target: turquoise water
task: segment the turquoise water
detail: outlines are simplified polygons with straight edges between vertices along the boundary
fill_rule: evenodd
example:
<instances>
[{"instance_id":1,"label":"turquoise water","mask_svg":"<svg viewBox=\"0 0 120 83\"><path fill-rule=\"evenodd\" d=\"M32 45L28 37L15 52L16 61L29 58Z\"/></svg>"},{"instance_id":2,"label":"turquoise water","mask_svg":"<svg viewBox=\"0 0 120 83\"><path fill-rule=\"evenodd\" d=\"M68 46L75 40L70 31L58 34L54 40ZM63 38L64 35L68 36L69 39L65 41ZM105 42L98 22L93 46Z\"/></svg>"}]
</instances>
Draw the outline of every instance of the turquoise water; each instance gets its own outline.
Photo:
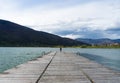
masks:
<instances>
[{"instance_id":1,"label":"turquoise water","mask_svg":"<svg viewBox=\"0 0 120 83\"><path fill-rule=\"evenodd\" d=\"M42 56L44 51L46 53L54 50L58 50L55 48L32 48L28 47L30 48L22 47L0 47L0 72L4 72L3 71L14 67L18 65L26 62L30 60L36 59L38 57Z\"/></svg>"},{"instance_id":2,"label":"turquoise water","mask_svg":"<svg viewBox=\"0 0 120 83\"><path fill-rule=\"evenodd\" d=\"M81 56L83 56L89 59L93 60L106 66L112 69L120 71L120 49L88 49L84 48L86 49L80 48L66 48L63 50L68 51L74 52L80 55Z\"/></svg>"},{"instance_id":3,"label":"turquoise water","mask_svg":"<svg viewBox=\"0 0 120 83\"><path fill-rule=\"evenodd\" d=\"M29 48L31 47L26 48L28 47L0 47L0 72L2 72L6 70L14 67L18 65L26 62L30 60L35 59L38 57L42 56L44 51L45 52L47 52L45 53L52 51L59 51L59 48L38 48L34 47L36 48L33 47ZM116 70L120 71L120 49L94 49L78 48L63 48L63 51L68 52L73 52L79 54L81 56L83 56L89 59L93 60L106 66L115 70Z\"/></svg>"}]
</instances>

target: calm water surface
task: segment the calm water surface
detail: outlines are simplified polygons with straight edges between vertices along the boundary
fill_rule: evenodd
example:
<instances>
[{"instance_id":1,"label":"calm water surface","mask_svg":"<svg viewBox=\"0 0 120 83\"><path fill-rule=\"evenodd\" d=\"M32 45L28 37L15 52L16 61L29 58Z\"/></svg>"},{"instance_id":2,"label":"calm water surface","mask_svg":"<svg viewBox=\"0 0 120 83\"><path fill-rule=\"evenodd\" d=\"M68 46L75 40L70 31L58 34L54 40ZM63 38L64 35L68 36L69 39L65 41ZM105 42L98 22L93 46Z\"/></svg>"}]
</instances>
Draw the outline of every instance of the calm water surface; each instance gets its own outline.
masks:
<instances>
[{"instance_id":1,"label":"calm water surface","mask_svg":"<svg viewBox=\"0 0 120 83\"><path fill-rule=\"evenodd\" d=\"M32 48L28 47L30 48L24 47L0 47L0 72L4 72L3 71L14 67L18 65L26 62L30 60L37 59L35 58L39 57L43 55L43 52L47 52L46 53L54 50L54 51L59 49L55 48Z\"/></svg>"},{"instance_id":2,"label":"calm water surface","mask_svg":"<svg viewBox=\"0 0 120 83\"><path fill-rule=\"evenodd\" d=\"M83 56L90 59L102 64L112 69L120 71L120 49L94 49L92 48L88 49L84 48L86 49L78 48L66 48L63 50L68 51L69 51L77 53L81 56Z\"/></svg>"},{"instance_id":3,"label":"calm water surface","mask_svg":"<svg viewBox=\"0 0 120 83\"><path fill-rule=\"evenodd\" d=\"M0 47L0 72L2 72L6 70L14 67L18 65L26 62L30 60L35 59L38 57L42 56L42 53L44 52L48 53L46 52L55 51L59 51L59 48L35 48L31 47L33 48L27 47L29 48L25 47ZM120 49L89 49L83 48L85 49L81 48L63 48L63 51L69 52L73 52L79 54L79 55L95 61L104 65L115 70L116 70L120 71Z\"/></svg>"}]
</instances>

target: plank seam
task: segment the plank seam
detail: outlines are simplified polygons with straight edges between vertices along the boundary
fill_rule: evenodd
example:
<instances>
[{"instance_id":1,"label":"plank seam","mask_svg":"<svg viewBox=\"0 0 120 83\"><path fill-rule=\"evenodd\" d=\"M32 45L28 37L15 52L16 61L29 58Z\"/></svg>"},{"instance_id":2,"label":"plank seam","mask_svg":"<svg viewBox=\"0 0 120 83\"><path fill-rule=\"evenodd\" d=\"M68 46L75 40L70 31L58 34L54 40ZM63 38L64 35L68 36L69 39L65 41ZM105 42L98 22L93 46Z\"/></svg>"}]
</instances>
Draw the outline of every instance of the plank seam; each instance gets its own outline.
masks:
<instances>
[{"instance_id":1,"label":"plank seam","mask_svg":"<svg viewBox=\"0 0 120 83\"><path fill-rule=\"evenodd\" d=\"M80 69L83 73L90 81L91 83L95 83L94 82L85 72L81 69Z\"/></svg>"},{"instance_id":2,"label":"plank seam","mask_svg":"<svg viewBox=\"0 0 120 83\"><path fill-rule=\"evenodd\" d=\"M54 55L48 64L43 71L35 83L38 83L41 78L47 69L48 67L51 63L57 52L56 51Z\"/></svg>"}]
</instances>

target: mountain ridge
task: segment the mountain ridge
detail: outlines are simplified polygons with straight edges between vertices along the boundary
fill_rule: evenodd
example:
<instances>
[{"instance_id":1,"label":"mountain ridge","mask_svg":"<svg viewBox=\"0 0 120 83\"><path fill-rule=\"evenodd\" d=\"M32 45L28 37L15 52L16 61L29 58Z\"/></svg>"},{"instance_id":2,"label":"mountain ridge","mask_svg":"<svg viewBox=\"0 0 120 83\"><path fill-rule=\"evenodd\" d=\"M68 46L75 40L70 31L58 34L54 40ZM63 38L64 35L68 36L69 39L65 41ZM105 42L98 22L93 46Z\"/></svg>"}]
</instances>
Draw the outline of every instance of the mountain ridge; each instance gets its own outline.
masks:
<instances>
[{"instance_id":1,"label":"mountain ridge","mask_svg":"<svg viewBox=\"0 0 120 83\"><path fill-rule=\"evenodd\" d=\"M98 45L111 44L115 44L116 43L120 44L120 39L114 39L104 38L96 39L84 38L79 38L75 39L75 40L87 43L93 45L91 44Z\"/></svg>"},{"instance_id":2,"label":"mountain ridge","mask_svg":"<svg viewBox=\"0 0 120 83\"><path fill-rule=\"evenodd\" d=\"M67 38L63 38L59 36L49 33L41 31L37 31L32 29L25 26L20 25L9 21L4 20L0 20L0 46L39 46L37 47L42 46L59 46L57 45L64 46L73 46L82 45L86 44L84 45L90 45L82 42L77 41Z\"/></svg>"}]
</instances>

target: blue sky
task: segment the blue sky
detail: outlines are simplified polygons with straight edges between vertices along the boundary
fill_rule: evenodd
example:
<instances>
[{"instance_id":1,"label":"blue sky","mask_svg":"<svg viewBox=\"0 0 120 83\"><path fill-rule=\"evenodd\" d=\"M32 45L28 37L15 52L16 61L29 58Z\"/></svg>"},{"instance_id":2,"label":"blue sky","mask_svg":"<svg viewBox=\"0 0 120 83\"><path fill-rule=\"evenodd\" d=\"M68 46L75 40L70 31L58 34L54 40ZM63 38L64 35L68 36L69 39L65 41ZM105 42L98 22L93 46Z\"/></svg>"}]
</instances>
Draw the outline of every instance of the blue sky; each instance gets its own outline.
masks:
<instances>
[{"instance_id":1,"label":"blue sky","mask_svg":"<svg viewBox=\"0 0 120 83\"><path fill-rule=\"evenodd\" d=\"M43 31L44 31L62 36L63 37L67 37L75 39L76 38L109 38L113 39L120 38L120 0L0 0L0 19L3 19L11 21L22 25L27 26L36 30Z\"/></svg>"}]
</instances>

